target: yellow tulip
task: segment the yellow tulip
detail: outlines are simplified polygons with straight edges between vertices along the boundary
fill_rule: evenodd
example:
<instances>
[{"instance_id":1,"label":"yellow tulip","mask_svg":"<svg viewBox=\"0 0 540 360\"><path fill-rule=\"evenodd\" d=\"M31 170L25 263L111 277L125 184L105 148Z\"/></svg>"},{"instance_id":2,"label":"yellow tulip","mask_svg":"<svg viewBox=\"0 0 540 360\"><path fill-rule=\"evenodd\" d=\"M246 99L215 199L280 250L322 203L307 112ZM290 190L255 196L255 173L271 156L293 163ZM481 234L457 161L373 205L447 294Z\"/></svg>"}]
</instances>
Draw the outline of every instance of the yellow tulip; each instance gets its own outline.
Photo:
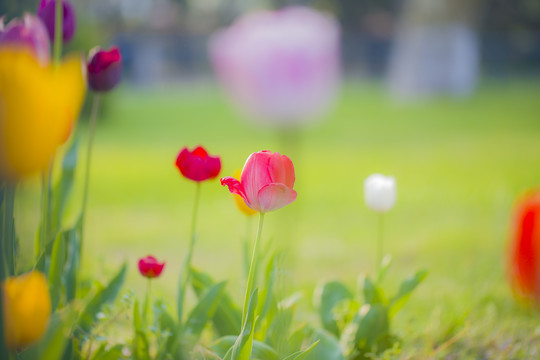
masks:
<instances>
[{"instance_id":1,"label":"yellow tulip","mask_svg":"<svg viewBox=\"0 0 540 360\"><path fill-rule=\"evenodd\" d=\"M78 117L86 91L86 69L82 56L70 56L58 67L40 65L37 59L26 49L19 47L1 47L0 52L0 179L14 180L20 177L31 175L46 168L57 147L67 140L74 122Z\"/></svg>"},{"instance_id":2,"label":"yellow tulip","mask_svg":"<svg viewBox=\"0 0 540 360\"><path fill-rule=\"evenodd\" d=\"M252 216L258 212L254 210L247 206L241 196L236 194L232 194L234 200L238 209L243 213L248 216ZM237 179L240 179L241 175L241 170L237 170L234 175L233 177Z\"/></svg>"},{"instance_id":3,"label":"yellow tulip","mask_svg":"<svg viewBox=\"0 0 540 360\"><path fill-rule=\"evenodd\" d=\"M36 271L33 271L16 277L11 277L6 279L3 287L3 313L5 341L8 348L13 350L22 348L34 342L42 337L47 327L51 313L51 302L46 278L43 274Z\"/></svg>"}]
</instances>

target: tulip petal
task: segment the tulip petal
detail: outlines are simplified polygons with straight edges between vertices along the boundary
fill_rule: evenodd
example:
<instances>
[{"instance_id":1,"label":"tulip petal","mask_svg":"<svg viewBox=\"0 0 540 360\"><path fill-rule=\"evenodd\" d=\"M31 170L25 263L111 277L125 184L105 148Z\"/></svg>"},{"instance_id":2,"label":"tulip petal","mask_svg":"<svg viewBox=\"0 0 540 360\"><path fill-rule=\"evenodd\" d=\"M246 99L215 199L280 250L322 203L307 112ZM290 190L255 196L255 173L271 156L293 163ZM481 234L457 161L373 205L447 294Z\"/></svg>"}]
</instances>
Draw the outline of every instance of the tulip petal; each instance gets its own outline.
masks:
<instances>
[{"instance_id":1,"label":"tulip petal","mask_svg":"<svg viewBox=\"0 0 540 360\"><path fill-rule=\"evenodd\" d=\"M295 200L297 196L297 192L291 188L281 183L271 183L264 186L259 190L258 195L258 200L261 212L273 211L285 206L291 203Z\"/></svg>"},{"instance_id":2,"label":"tulip petal","mask_svg":"<svg viewBox=\"0 0 540 360\"><path fill-rule=\"evenodd\" d=\"M240 181L232 177L225 177L220 180L222 185L224 186L228 186L229 191L233 194L236 194L240 196L249 207L255 210L258 210L250 204L247 197L243 186L240 182Z\"/></svg>"},{"instance_id":3,"label":"tulip petal","mask_svg":"<svg viewBox=\"0 0 540 360\"><path fill-rule=\"evenodd\" d=\"M294 168L292 161L285 155L281 155L276 152L270 157L269 168L269 172L273 183L282 183L291 188L293 187L295 181L295 177Z\"/></svg>"},{"instance_id":4,"label":"tulip petal","mask_svg":"<svg viewBox=\"0 0 540 360\"><path fill-rule=\"evenodd\" d=\"M269 170L269 164L272 153L269 151L260 151L250 155L246 161L242 171L241 180L246 198L246 202L254 209L259 211L258 196L259 190L265 185L273 182Z\"/></svg>"}]
</instances>

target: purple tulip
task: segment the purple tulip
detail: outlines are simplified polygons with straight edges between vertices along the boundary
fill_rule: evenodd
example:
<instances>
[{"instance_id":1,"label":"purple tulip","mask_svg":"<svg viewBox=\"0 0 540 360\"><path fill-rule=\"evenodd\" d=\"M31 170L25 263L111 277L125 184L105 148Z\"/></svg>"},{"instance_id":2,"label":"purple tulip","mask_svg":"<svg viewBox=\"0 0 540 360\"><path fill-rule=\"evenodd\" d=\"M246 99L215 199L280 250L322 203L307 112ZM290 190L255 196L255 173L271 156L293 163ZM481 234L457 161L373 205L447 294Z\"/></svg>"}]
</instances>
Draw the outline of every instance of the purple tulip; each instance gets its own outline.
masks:
<instances>
[{"instance_id":1,"label":"purple tulip","mask_svg":"<svg viewBox=\"0 0 540 360\"><path fill-rule=\"evenodd\" d=\"M118 47L114 46L109 51L98 48L92 49L89 56L87 68L88 72L88 84L91 89L96 92L106 92L111 90L118 84L121 79L122 69L122 57Z\"/></svg>"},{"instance_id":2,"label":"purple tulip","mask_svg":"<svg viewBox=\"0 0 540 360\"><path fill-rule=\"evenodd\" d=\"M47 29L51 41L54 42L55 32L55 26L56 0L41 0L38 10L38 15L44 23ZM62 0L63 11L62 34L63 42L66 43L72 39L74 35L76 27L76 14L73 5L67 0Z\"/></svg>"},{"instance_id":3,"label":"purple tulip","mask_svg":"<svg viewBox=\"0 0 540 360\"><path fill-rule=\"evenodd\" d=\"M209 50L212 63L217 76L233 100L243 112L252 117L280 127L294 127L320 117L330 108L336 95L340 80L340 30L336 20L307 7L290 7L274 12L267 11L251 13L242 17L229 27L215 34L210 41Z\"/></svg>"},{"instance_id":4,"label":"purple tulip","mask_svg":"<svg viewBox=\"0 0 540 360\"><path fill-rule=\"evenodd\" d=\"M50 59L50 43L46 28L40 19L33 15L29 14L25 14L22 20L20 19L13 19L5 28L3 34L0 38L0 47L8 45L13 46L24 46L31 50L40 63L44 65L48 64ZM0 21L0 28L3 28L3 21Z\"/></svg>"}]
</instances>

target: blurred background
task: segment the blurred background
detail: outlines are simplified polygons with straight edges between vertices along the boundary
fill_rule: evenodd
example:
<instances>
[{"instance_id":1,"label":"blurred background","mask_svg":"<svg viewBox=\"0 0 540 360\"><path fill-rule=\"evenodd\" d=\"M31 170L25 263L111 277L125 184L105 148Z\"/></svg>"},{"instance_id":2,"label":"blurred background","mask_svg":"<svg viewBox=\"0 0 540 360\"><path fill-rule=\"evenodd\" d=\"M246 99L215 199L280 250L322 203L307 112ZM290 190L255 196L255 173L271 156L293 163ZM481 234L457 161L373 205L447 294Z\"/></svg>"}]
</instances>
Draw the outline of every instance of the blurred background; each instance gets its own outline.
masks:
<instances>
[{"instance_id":1,"label":"blurred background","mask_svg":"<svg viewBox=\"0 0 540 360\"><path fill-rule=\"evenodd\" d=\"M221 155L224 176L233 174L251 153L265 148L290 155L296 167L298 201L267 217L263 238L275 248L286 248L293 260L286 266L287 286L304 289L304 317L311 316L311 292L319 281L339 278L354 286L359 273L374 271L376 217L363 204L363 179L377 171L397 178L398 204L385 218L385 249L395 260L387 282L390 290L405 275L423 267L430 273L404 312L398 315L396 329L411 345L428 347L467 333L461 345L470 350L471 358L491 358L488 351L503 351L509 341L539 351L538 315L522 309L514 301L506 281L507 245L512 232L512 210L517 197L540 183L540 2L536 0L331 0L306 1L202 0L74 0L80 25L68 50L88 50L96 45L119 45L124 63L123 86L106 96L98 123L91 177L86 246L83 264L87 274L104 280L125 260L131 265L128 286L141 296L145 285L136 270L136 259L150 253L167 262L163 277L156 282L160 294L173 302L178 272L188 244L194 184L181 177L173 163L182 146L204 145L211 155ZM247 119L232 104L213 73L207 44L214 31L230 25L239 15L251 10L288 5L305 5L336 16L340 25L342 80L335 103L318 123L291 130L270 129ZM219 279L230 278L229 289L239 300L242 293L242 244L246 236L253 237L257 219L247 219L237 211L227 190L216 180L203 184L199 221L200 234L193 263ZM39 180L23 183L17 204L17 226L23 243L31 250L39 213ZM36 0L1 0L0 10L8 19L38 7ZM65 221L69 224L80 205L76 200ZM81 129L85 131L87 113L81 119Z\"/></svg>"}]
</instances>

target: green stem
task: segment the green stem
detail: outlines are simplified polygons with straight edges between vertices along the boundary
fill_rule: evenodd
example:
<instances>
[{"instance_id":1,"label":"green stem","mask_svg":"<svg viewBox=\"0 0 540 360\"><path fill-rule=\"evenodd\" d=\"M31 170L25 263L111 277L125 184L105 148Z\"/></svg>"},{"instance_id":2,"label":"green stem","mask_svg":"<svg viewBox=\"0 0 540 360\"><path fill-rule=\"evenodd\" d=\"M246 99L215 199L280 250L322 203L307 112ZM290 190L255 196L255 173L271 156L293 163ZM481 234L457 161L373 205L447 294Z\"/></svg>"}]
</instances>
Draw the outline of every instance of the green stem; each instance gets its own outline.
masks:
<instances>
[{"instance_id":1,"label":"green stem","mask_svg":"<svg viewBox=\"0 0 540 360\"><path fill-rule=\"evenodd\" d=\"M190 278L190 272L194 246L196 242L197 237L196 228L198 211L200 195L201 183L197 181L196 185L195 196L192 213L191 236L188 252L185 259L180 275L180 279L177 309L178 319L180 324L182 322L183 308L183 304L185 296L186 289Z\"/></svg>"},{"instance_id":2,"label":"green stem","mask_svg":"<svg viewBox=\"0 0 540 360\"><path fill-rule=\"evenodd\" d=\"M378 232L377 251L376 266L377 274L380 274L382 268L383 250L383 237L384 219L384 215L379 213L378 218Z\"/></svg>"},{"instance_id":3,"label":"green stem","mask_svg":"<svg viewBox=\"0 0 540 360\"><path fill-rule=\"evenodd\" d=\"M249 239L251 236L252 230L251 232L252 224L252 216L246 216L246 230L244 239L243 250L244 277L245 275L246 279L246 281L249 274L249 263L250 265L249 250L250 248Z\"/></svg>"},{"instance_id":4,"label":"green stem","mask_svg":"<svg viewBox=\"0 0 540 360\"><path fill-rule=\"evenodd\" d=\"M55 9L55 32L54 41L53 56L55 67L60 65L62 49L63 21L63 4L62 0L56 0Z\"/></svg>"},{"instance_id":5,"label":"green stem","mask_svg":"<svg viewBox=\"0 0 540 360\"><path fill-rule=\"evenodd\" d=\"M148 278L147 288L144 306L143 309L143 322L145 329L147 325L148 312L148 309L150 301L151 291L151 287L152 279L150 278Z\"/></svg>"},{"instance_id":6,"label":"green stem","mask_svg":"<svg viewBox=\"0 0 540 360\"><path fill-rule=\"evenodd\" d=\"M244 325L247 315L247 311L251 294L255 285L255 276L256 261L258 257L258 253L257 252L262 232L262 228L264 220L264 213L260 212L259 223L257 235L253 249L249 271L246 290L244 302L242 321L242 329Z\"/></svg>"},{"instance_id":7,"label":"green stem","mask_svg":"<svg viewBox=\"0 0 540 360\"><path fill-rule=\"evenodd\" d=\"M88 200L89 184L90 173L93 144L95 132L95 128L100 104L100 96L98 93L94 93L91 114L89 122L89 134L87 146L86 161L85 175L84 179L83 192L83 199L81 215L81 225L80 252L82 253L84 234L84 229L86 214Z\"/></svg>"},{"instance_id":8,"label":"green stem","mask_svg":"<svg viewBox=\"0 0 540 360\"><path fill-rule=\"evenodd\" d=\"M3 216L1 220L2 222L2 229L0 245L1 257L3 264L1 279L15 274L15 254L14 229L14 202L16 185L12 184L5 184L4 189L3 211L2 212Z\"/></svg>"}]
</instances>

